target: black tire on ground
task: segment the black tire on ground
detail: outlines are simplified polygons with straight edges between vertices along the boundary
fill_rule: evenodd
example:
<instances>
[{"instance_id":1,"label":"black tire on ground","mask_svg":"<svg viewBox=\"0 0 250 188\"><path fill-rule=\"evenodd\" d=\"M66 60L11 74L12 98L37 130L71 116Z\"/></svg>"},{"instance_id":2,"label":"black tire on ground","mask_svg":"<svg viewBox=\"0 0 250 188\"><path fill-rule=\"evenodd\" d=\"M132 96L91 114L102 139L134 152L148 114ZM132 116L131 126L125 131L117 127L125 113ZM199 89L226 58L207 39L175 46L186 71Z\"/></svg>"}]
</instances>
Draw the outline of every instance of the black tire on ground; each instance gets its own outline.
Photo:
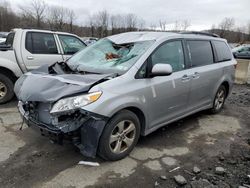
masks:
<instances>
[{"instance_id":1,"label":"black tire on ground","mask_svg":"<svg viewBox=\"0 0 250 188\"><path fill-rule=\"evenodd\" d=\"M211 113L215 114L220 112L223 108L225 101L227 93L227 91L224 85L221 85L218 89L214 98L213 105L213 106L210 110ZM219 106L217 102L219 101L218 100L220 101L219 104L220 102Z\"/></svg>"},{"instance_id":2,"label":"black tire on ground","mask_svg":"<svg viewBox=\"0 0 250 188\"><path fill-rule=\"evenodd\" d=\"M0 104L1 104L5 103L9 101L14 97L14 93L13 88L14 90L14 84L12 80L5 75L0 73Z\"/></svg>"},{"instance_id":3,"label":"black tire on ground","mask_svg":"<svg viewBox=\"0 0 250 188\"><path fill-rule=\"evenodd\" d=\"M119 160L126 157L133 149L137 143L140 135L140 122L137 116L132 112L128 110L122 110L111 118L105 127L102 134L99 142L98 151L98 155L104 159L114 161ZM120 141L121 145L120 148L125 148L124 151L123 151L116 153L114 151L117 145L118 141L111 142L111 135L118 137L115 135L120 135L120 138L122 141ZM130 147L128 143L122 140L127 138L130 137L132 141L130 143ZM120 128L118 125L121 125L122 123L124 128L125 127L122 132L119 132ZM130 133L128 130L130 126L133 126L133 133L130 129ZM122 133L124 133L125 137L122 138ZM117 133L114 135L115 130ZM120 149L118 151L122 150L124 149Z\"/></svg>"}]
</instances>

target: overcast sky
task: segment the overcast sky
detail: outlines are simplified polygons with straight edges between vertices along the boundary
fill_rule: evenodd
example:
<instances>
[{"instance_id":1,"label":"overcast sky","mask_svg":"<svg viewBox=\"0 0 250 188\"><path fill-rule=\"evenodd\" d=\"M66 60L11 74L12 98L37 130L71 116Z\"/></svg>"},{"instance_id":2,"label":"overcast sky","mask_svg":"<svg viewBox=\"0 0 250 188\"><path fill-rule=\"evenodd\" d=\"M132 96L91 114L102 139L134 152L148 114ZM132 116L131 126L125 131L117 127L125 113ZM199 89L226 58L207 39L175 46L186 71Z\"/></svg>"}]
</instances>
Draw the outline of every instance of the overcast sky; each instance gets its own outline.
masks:
<instances>
[{"instance_id":1,"label":"overcast sky","mask_svg":"<svg viewBox=\"0 0 250 188\"><path fill-rule=\"evenodd\" d=\"M77 23L83 25L86 21L86 20L90 15L102 10L106 10L111 13L117 14L118 13L133 13L145 20L148 27L153 24L159 26L159 20L165 20L169 25L173 24L177 20L190 20L192 26L188 29L199 30L206 29L210 29L213 24L217 24L225 17L234 17L237 25L246 25L250 20L250 0L45 0L48 4L53 5L59 5L70 8L74 10L77 17ZM17 6L27 4L32 0L9 0L14 7L19 7Z\"/></svg>"}]
</instances>

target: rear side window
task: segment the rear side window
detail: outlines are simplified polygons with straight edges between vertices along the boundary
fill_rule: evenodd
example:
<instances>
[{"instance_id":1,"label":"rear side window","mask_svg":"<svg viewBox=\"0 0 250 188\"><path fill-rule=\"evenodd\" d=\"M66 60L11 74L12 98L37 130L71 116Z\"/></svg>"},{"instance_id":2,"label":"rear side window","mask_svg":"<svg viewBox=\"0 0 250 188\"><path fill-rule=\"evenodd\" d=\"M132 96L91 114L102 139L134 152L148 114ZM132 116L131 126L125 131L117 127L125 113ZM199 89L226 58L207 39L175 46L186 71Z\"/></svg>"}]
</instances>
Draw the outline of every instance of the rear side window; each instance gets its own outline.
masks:
<instances>
[{"instance_id":1,"label":"rear side window","mask_svg":"<svg viewBox=\"0 0 250 188\"><path fill-rule=\"evenodd\" d=\"M86 47L86 45L79 39L73 36L63 35L59 35L59 38L61 42L63 47L64 53L65 54L71 55Z\"/></svg>"},{"instance_id":2,"label":"rear side window","mask_svg":"<svg viewBox=\"0 0 250 188\"><path fill-rule=\"evenodd\" d=\"M210 41L199 41L193 40L195 41L187 41L187 46L189 51L189 55L191 62L192 67L196 67L206 65L212 64L214 61L213 55L212 48Z\"/></svg>"},{"instance_id":3,"label":"rear side window","mask_svg":"<svg viewBox=\"0 0 250 188\"><path fill-rule=\"evenodd\" d=\"M13 32L11 33L9 33L6 39L6 40L5 44L9 47L12 47L13 45L15 33Z\"/></svg>"},{"instance_id":4,"label":"rear side window","mask_svg":"<svg viewBox=\"0 0 250 188\"><path fill-rule=\"evenodd\" d=\"M53 34L47 33L32 32L28 32L26 35L26 39L25 46L28 51L33 54L58 54L58 52L55 40Z\"/></svg>"},{"instance_id":5,"label":"rear side window","mask_svg":"<svg viewBox=\"0 0 250 188\"><path fill-rule=\"evenodd\" d=\"M221 41L213 41L214 46L217 54L217 61L220 62L227 61L232 59L232 53L231 51L225 42Z\"/></svg>"}]
</instances>

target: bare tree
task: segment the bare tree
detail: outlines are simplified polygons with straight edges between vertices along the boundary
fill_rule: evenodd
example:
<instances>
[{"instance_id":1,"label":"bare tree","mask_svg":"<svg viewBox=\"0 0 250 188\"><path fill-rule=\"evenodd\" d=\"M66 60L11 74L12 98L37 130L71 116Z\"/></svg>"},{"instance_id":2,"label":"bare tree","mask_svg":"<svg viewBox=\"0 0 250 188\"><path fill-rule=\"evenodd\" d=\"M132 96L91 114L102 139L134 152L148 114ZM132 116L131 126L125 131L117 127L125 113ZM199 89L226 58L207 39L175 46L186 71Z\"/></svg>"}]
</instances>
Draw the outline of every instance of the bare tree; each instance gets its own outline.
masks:
<instances>
[{"instance_id":1,"label":"bare tree","mask_svg":"<svg viewBox=\"0 0 250 188\"><path fill-rule=\"evenodd\" d=\"M191 22L188 20L184 20L182 21L181 22L181 30L186 31L188 27L192 26L191 25Z\"/></svg>"},{"instance_id":2,"label":"bare tree","mask_svg":"<svg viewBox=\"0 0 250 188\"><path fill-rule=\"evenodd\" d=\"M0 31L8 31L13 28L18 26L18 18L13 12L10 5L7 1L3 0L0 0Z\"/></svg>"},{"instance_id":3,"label":"bare tree","mask_svg":"<svg viewBox=\"0 0 250 188\"><path fill-rule=\"evenodd\" d=\"M236 32L236 41L241 42L239 43L244 43L245 39L244 31L247 30L243 27L237 27Z\"/></svg>"},{"instance_id":4,"label":"bare tree","mask_svg":"<svg viewBox=\"0 0 250 188\"><path fill-rule=\"evenodd\" d=\"M97 33L97 36L102 38L103 37L107 36L108 35L109 19L109 15L107 11L106 10L102 10L104 11L101 11L96 14L95 14L91 17L92 21L93 24Z\"/></svg>"},{"instance_id":5,"label":"bare tree","mask_svg":"<svg viewBox=\"0 0 250 188\"><path fill-rule=\"evenodd\" d=\"M144 19L140 18L139 20L138 18L138 22L137 26L140 31L145 29L145 26L146 24Z\"/></svg>"},{"instance_id":6,"label":"bare tree","mask_svg":"<svg viewBox=\"0 0 250 188\"><path fill-rule=\"evenodd\" d=\"M108 35L109 18L109 15L107 11L105 10L100 12L99 11L98 17L100 21L101 25L100 24L101 28L101 37L104 37Z\"/></svg>"},{"instance_id":7,"label":"bare tree","mask_svg":"<svg viewBox=\"0 0 250 188\"><path fill-rule=\"evenodd\" d=\"M125 26L127 29L127 31L133 31L137 29L137 23L138 19L137 21L137 16L133 14L127 14L125 17Z\"/></svg>"},{"instance_id":8,"label":"bare tree","mask_svg":"<svg viewBox=\"0 0 250 188\"><path fill-rule=\"evenodd\" d=\"M73 22L76 18L76 16L73 10L68 10L68 15L70 30L70 32L73 32Z\"/></svg>"},{"instance_id":9,"label":"bare tree","mask_svg":"<svg viewBox=\"0 0 250 188\"><path fill-rule=\"evenodd\" d=\"M66 18L67 18L66 14L67 16L68 9L65 8L60 6L52 6L51 8L50 6L48 13L47 22L49 23L50 27L50 29L54 29L62 31L66 30L65 29L64 27L67 21Z\"/></svg>"},{"instance_id":10,"label":"bare tree","mask_svg":"<svg viewBox=\"0 0 250 188\"><path fill-rule=\"evenodd\" d=\"M225 37L226 36L228 31L233 30L233 28L235 24L235 22L234 18L230 18L226 17L227 18L224 18L218 26L218 29L220 29L220 35L221 37Z\"/></svg>"},{"instance_id":11,"label":"bare tree","mask_svg":"<svg viewBox=\"0 0 250 188\"><path fill-rule=\"evenodd\" d=\"M89 16L88 20L87 27L89 27L90 33L89 31L90 35L91 36L93 36L91 37L95 36L95 26L92 16Z\"/></svg>"},{"instance_id":12,"label":"bare tree","mask_svg":"<svg viewBox=\"0 0 250 188\"><path fill-rule=\"evenodd\" d=\"M166 29L166 21L161 20L160 19L159 24L161 31L165 31Z\"/></svg>"},{"instance_id":13,"label":"bare tree","mask_svg":"<svg viewBox=\"0 0 250 188\"><path fill-rule=\"evenodd\" d=\"M23 17L33 19L36 21L36 27L39 28L41 27L41 24L43 20L45 15L45 11L47 7L46 3L42 0L33 0L30 5L30 6L23 7L25 6L19 6L19 7L22 11L22 13Z\"/></svg>"},{"instance_id":14,"label":"bare tree","mask_svg":"<svg viewBox=\"0 0 250 188\"><path fill-rule=\"evenodd\" d=\"M181 29L181 25L180 21L176 20L174 24L174 31L180 31Z\"/></svg>"}]
</instances>

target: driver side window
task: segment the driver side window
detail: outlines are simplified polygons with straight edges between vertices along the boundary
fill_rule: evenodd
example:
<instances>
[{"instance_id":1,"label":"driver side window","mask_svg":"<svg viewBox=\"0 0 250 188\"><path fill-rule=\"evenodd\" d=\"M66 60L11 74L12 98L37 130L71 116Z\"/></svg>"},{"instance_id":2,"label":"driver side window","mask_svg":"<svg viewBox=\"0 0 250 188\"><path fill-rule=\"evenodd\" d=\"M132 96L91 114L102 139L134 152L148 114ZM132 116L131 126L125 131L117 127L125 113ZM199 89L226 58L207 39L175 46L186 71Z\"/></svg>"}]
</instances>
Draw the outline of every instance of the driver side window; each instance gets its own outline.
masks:
<instances>
[{"instance_id":1,"label":"driver side window","mask_svg":"<svg viewBox=\"0 0 250 188\"><path fill-rule=\"evenodd\" d=\"M173 42L168 42L159 47L152 55L151 58L152 66L154 66L156 64L169 64L172 66L173 70L173 72L176 72L184 69L185 68L184 59L184 55L183 51L182 42L180 41L171 41Z\"/></svg>"}]
</instances>

